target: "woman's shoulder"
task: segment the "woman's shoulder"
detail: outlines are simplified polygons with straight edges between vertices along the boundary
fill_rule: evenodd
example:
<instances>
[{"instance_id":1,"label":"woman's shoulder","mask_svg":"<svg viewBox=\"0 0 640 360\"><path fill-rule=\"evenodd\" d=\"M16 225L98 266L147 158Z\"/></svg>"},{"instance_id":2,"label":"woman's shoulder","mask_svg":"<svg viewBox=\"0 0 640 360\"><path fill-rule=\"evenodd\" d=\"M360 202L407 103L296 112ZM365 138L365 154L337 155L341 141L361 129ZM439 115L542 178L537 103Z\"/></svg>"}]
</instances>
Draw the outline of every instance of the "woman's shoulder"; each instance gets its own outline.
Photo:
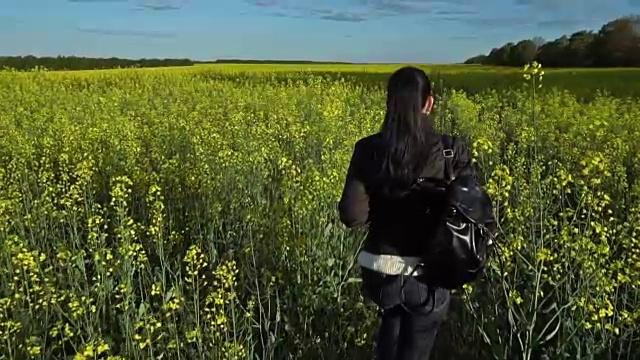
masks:
<instances>
[{"instance_id":1,"label":"woman's shoulder","mask_svg":"<svg viewBox=\"0 0 640 360\"><path fill-rule=\"evenodd\" d=\"M454 135L447 133L442 133L441 138L445 147L446 145L445 141L448 141L450 146L456 152L469 152L469 139L465 136Z\"/></svg>"},{"instance_id":2,"label":"woman's shoulder","mask_svg":"<svg viewBox=\"0 0 640 360\"><path fill-rule=\"evenodd\" d=\"M472 153L470 145L470 139L466 136L458 136L444 135L449 136L452 141L450 142L454 154L453 155L455 159L455 166L457 169L458 175L464 174L468 174L472 175L475 173L475 169L473 167L472 157Z\"/></svg>"},{"instance_id":3,"label":"woman's shoulder","mask_svg":"<svg viewBox=\"0 0 640 360\"><path fill-rule=\"evenodd\" d=\"M383 139L381 133L375 133L370 135L363 137L356 141L354 148L354 151L358 153L369 153L379 148L382 144Z\"/></svg>"},{"instance_id":4,"label":"woman's shoulder","mask_svg":"<svg viewBox=\"0 0 640 360\"><path fill-rule=\"evenodd\" d=\"M358 146L377 145L381 143L382 139L382 134L379 132L366 136L361 138L356 142L356 146Z\"/></svg>"}]
</instances>

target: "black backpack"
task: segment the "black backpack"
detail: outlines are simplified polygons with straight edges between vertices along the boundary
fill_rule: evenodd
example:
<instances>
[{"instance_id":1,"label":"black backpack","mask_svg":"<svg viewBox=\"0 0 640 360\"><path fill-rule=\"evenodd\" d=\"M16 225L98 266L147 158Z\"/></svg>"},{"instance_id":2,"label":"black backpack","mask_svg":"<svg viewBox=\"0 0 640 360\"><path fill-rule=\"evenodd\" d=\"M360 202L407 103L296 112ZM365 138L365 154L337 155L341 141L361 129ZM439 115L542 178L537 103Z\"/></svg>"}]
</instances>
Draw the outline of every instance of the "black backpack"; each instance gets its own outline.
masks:
<instances>
[{"instance_id":1,"label":"black backpack","mask_svg":"<svg viewBox=\"0 0 640 360\"><path fill-rule=\"evenodd\" d=\"M492 202L485 190L481 187L473 176L465 176L455 177L453 162L455 155L453 138L443 134L443 155L445 159L445 182L440 184L441 192L444 196L444 206L429 216L435 216L435 228L424 229L429 234L421 263L417 268L424 270L423 279L430 285L450 290L459 289L478 278L484 272L495 229L495 221ZM420 178L418 182L429 181Z\"/></svg>"}]
</instances>

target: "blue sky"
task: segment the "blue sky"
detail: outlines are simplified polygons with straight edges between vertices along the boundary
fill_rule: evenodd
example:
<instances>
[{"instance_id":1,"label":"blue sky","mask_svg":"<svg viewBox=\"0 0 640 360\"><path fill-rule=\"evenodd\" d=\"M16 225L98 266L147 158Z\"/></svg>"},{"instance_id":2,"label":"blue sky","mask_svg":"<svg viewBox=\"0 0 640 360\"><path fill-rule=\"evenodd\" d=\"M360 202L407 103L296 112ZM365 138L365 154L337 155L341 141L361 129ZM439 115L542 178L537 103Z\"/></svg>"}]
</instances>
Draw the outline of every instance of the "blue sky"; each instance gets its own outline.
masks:
<instances>
[{"instance_id":1,"label":"blue sky","mask_svg":"<svg viewBox=\"0 0 640 360\"><path fill-rule=\"evenodd\" d=\"M323 0L3 0L0 9L0 55L31 55L42 56L69 55L130 58L175 57L208 60L223 58L334 60L362 62L404 62L437 63L459 62L507 42L540 36L548 40L583 29L596 29L616 17L640 12L640 0Z\"/></svg>"}]
</instances>

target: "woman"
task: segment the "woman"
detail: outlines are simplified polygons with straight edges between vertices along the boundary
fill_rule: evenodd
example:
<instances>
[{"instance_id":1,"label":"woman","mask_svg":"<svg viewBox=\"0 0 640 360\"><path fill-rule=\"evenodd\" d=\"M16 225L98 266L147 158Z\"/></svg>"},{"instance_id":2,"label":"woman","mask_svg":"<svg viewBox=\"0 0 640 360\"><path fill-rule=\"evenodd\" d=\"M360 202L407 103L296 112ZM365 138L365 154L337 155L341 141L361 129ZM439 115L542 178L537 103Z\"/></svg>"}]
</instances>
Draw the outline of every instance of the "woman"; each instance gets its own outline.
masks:
<instances>
[{"instance_id":1,"label":"woman","mask_svg":"<svg viewBox=\"0 0 640 360\"><path fill-rule=\"evenodd\" d=\"M350 228L368 225L369 229L363 248L357 258L362 272L363 288L366 295L382 309L382 322L378 334L376 352L379 360L404 359L429 359L436 335L449 307L450 291L443 289L432 289L423 281L421 268L416 268L428 237L429 222L434 218L427 213L437 212L441 200L437 193L421 190L416 184L416 178L445 179L442 134L437 133L429 116L434 104L430 80L423 70L413 67L403 67L395 72L388 80L386 114L380 132L359 140L355 145L339 206L340 220ZM454 152L454 172L458 175L473 173L468 149L457 140L451 147ZM436 297L428 296L431 289Z\"/></svg>"}]
</instances>

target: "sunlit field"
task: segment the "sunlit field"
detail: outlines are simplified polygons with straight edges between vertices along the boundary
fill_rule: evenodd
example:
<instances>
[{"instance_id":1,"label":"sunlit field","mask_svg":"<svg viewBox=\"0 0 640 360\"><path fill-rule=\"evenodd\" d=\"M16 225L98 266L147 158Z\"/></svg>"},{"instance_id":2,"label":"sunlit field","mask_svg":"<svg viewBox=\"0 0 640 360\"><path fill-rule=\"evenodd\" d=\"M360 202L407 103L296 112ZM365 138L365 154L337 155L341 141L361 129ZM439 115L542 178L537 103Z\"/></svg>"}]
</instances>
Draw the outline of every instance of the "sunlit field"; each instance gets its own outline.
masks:
<instances>
[{"instance_id":1,"label":"sunlit field","mask_svg":"<svg viewBox=\"0 0 640 360\"><path fill-rule=\"evenodd\" d=\"M189 68L60 72L0 73L0 305L0 359L371 359L377 314L374 306L363 300L354 259L365 232L347 230L339 223L336 208L354 142L378 130L384 113L384 80L399 65L345 66L206 65ZM640 99L640 70L546 70L529 70L525 81L522 70L451 66L424 66L433 75L438 97L433 118L439 128L463 137L471 146L482 180L494 200L500 225L499 248L484 279L457 293L437 346L435 359L559 359L640 359Z\"/></svg>"},{"instance_id":2,"label":"sunlit field","mask_svg":"<svg viewBox=\"0 0 640 360\"><path fill-rule=\"evenodd\" d=\"M270 80L306 77L312 75L334 80L343 78L353 83L376 87L383 85L390 74L403 65L399 64L366 64L361 65L343 64L212 64L187 67L175 67L170 69L174 72L209 74L232 78L249 74L254 78L268 77ZM544 83L547 89L569 90L581 99L590 100L602 94L620 97L640 97L640 68L598 68L582 69L564 68L562 69L545 69ZM428 72L434 82L435 87L440 89L451 88L475 94L490 89L505 91L523 88L521 72L518 68L452 64L446 65L425 65L413 64ZM122 72L139 71L162 72L170 68L130 69L117 70L77 71L73 73L93 75L97 72Z\"/></svg>"}]
</instances>

